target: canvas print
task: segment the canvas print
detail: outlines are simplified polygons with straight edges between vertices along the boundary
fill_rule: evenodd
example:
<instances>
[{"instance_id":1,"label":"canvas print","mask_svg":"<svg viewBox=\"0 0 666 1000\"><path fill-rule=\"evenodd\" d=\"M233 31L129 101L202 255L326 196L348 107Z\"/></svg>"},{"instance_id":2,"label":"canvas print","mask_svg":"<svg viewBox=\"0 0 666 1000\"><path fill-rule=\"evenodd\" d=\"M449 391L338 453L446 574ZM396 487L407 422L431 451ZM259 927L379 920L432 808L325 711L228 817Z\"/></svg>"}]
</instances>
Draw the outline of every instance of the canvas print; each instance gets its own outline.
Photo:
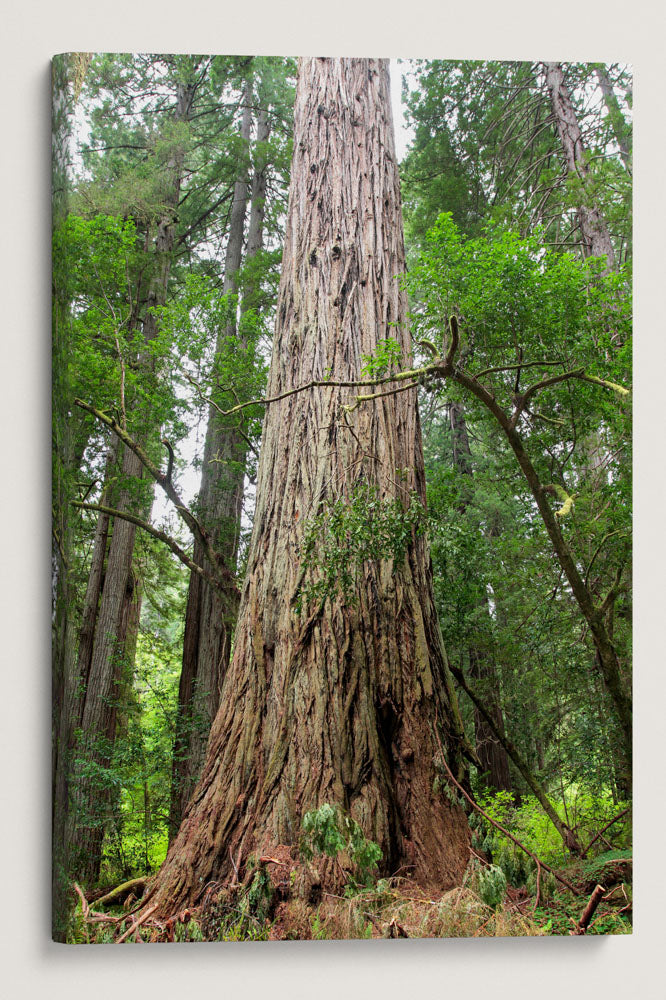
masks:
<instances>
[{"instance_id":1,"label":"canvas print","mask_svg":"<svg viewBox=\"0 0 666 1000\"><path fill-rule=\"evenodd\" d=\"M53 61L53 937L63 943L110 943L626 934L632 922L631 451L632 75L625 64L148 54L68 53Z\"/></svg>"}]
</instances>

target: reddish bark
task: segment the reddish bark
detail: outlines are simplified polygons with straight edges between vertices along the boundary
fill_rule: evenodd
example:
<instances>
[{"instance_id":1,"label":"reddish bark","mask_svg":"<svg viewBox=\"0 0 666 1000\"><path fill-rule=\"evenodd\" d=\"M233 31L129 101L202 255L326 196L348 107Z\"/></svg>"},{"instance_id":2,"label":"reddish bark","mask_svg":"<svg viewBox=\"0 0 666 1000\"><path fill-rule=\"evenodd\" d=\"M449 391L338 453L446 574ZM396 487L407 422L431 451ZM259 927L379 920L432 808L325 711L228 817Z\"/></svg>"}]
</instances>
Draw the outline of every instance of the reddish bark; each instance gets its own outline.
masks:
<instances>
[{"instance_id":1,"label":"reddish bark","mask_svg":"<svg viewBox=\"0 0 666 1000\"><path fill-rule=\"evenodd\" d=\"M353 391L335 387L294 393L267 408L258 475L256 511L232 659L210 739L203 774L149 897L161 916L197 901L210 879L232 879L234 862L278 843L297 843L303 812L327 801L341 805L383 849L386 871L406 866L421 883L444 888L460 882L468 857L469 831L464 811L436 790L441 766L435 720L443 726L447 753L454 759L460 722L446 692L451 690L433 599L431 567L426 540L412 536L403 561L364 563L353 604L333 595L322 603L305 601L300 615L294 606L304 580L299 553L304 523L325 497L347 495L360 480L374 484L382 497L404 497L410 488L425 498L424 469L415 389L386 397L341 418L341 405L353 400ZM363 355L372 354L385 337L396 337L406 360L411 345L405 323L407 304L397 277L405 268L397 163L394 151L386 60L302 59L299 66L291 189L268 397L331 373L334 379L359 378ZM395 476L398 468L407 476L403 486Z\"/></svg>"}]
</instances>

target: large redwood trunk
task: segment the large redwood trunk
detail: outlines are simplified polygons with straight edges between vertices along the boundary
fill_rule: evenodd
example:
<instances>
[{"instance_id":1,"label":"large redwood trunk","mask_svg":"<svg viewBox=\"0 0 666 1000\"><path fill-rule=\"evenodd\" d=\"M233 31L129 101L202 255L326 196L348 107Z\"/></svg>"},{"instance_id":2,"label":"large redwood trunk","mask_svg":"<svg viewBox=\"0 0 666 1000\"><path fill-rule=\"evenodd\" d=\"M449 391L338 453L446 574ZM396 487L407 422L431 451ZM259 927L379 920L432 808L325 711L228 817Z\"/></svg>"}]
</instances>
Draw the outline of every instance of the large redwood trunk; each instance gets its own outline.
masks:
<instances>
[{"instance_id":1,"label":"large redwood trunk","mask_svg":"<svg viewBox=\"0 0 666 1000\"><path fill-rule=\"evenodd\" d=\"M151 894L160 914L197 900L210 880L233 876L233 860L276 843L297 843L303 812L325 802L341 804L382 848L387 872L403 866L422 883L443 888L459 883L468 859L469 832L464 812L439 791L442 753L434 730L439 724L446 753L453 759L456 726L447 696L446 668L433 599L430 559L425 539L412 537L403 561L366 562L359 576L355 603L332 595L321 604L305 601L300 614L294 605L303 580L299 550L305 523L324 498L347 495L358 481L375 484L382 497L404 497L411 488L423 499L425 488L416 392L412 389L355 409L344 422L340 406L353 400L354 390L330 387L297 392L267 407L259 468L256 512L233 652L211 736L204 771ZM370 59L302 59L299 66L290 200L268 396L273 396L318 378L359 379L363 360L386 336L398 339L406 362L411 346L405 323L407 304L397 276L405 269L398 173L392 132L387 61Z\"/></svg>"}]
</instances>

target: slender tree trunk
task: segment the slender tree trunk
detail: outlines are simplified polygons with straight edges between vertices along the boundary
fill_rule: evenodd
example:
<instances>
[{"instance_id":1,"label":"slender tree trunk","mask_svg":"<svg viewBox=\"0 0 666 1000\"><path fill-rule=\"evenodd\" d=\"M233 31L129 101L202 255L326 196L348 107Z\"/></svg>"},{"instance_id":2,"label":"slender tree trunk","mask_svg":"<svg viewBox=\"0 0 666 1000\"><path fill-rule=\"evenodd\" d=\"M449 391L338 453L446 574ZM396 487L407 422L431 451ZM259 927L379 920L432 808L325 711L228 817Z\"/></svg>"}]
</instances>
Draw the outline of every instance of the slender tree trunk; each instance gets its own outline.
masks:
<instances>
[{"instance_id":1,"label":"slender tree trunk","mask_svg":"<svg viewBox=\"0 0 666 1000\"><path fill-rule=\"evenodd\" d=\"M82 688L86 685L90 672L99 605L103 584L110 523L109 515L102 514L98 517L93 542L91 559L79 633L77 674ZM114 475L118 471L116 467L119 441L112 433L107 453L103 491L100 502L104 505L109 505L111 501L110 493Z\"/></svg>"},{"instance_id":2,"label":"slender tree trunk","mask_svg":"<svg viewBox=\"0 0 666 1000\"><path fill-rule=\"evenodd\" d=\"M621 158L626 170L631 173L631 131L628 127L621 110L618 99L612 85L606 66L602 64L596 64L595 70L601 91L605 102L614 136L617 143Z\"/></svg>"},{"instance_id":3,"label":"slender tree trunk","mask_svg":"<svg viewBox=\"0 0 666 1000\"><path fill-rule=\"evenodd\" d=\"M592 179L580 128L565 80L561 64L549 62L544 64L546 84L549 93L556 126L561 143L568 174L579 179L581 186L581 196L578 207L578 218L582 241L583 254L587 257L606 257L608 270L613 270L615 257L608 228L596 204L590 184Z\"/></svg>"},{"instance_id":4,"label":"slender tree trunk","mask_svg":"<svg viewBox=\"0 0 666 1000\"><path fill-rule=\"evenodd\" d=\"M483 715L475 704L474 709L475 746L481 765L480 777L488 786L497 790L511 790L512 786L507 753L488 725ZM483 694L486 707L491 714L499 732L504 733L504 724L499 692L499 681L492 655L472 644L469 648L469 674L478 684L477 690ZM450 403L449 408L449 417L452 435L454 462L464 482L472 482L473 474L471 451L463 407L461 403ZM479 601L489 615L488 600L485 592ZM465 511L469 500L464 496L461 514Z\"/></svg>"},{"instance_id":5,"label":"slender tree trunk","mask_svg":"<svg viewBox=\"0 0 666 1000\"><path fill-rule=\"evenodd\" d=\"M390 396L341 420L340 405L353 397L345 390L299 391L268 407L258 473L257 505L231 665L224 682L220 707L212 730L203 774L151 893L160 914L198 899L209 880L231 877L234 857L244 864L250 852L282 842L297 843L303 812L328 801L343 805L382 848L387 871L406 865L422 883L443 887L459 883L468 860L469 829L462 809L434 790L440 748L434 731L439 722L452 755L455 723L447 697L446 668L433 599L431 567L425 539L412 537L403 562L364 563L354 604L333 595L323 602L306 601L299 614L294 607L303 579L299 554L305 520L325 497L344 496L360 481L375 483L382 497L403 495L396 485L396 469L408 470L407 486L424 498L424 471L415 391ZM411 348L405 322L407 303L396 276L405 269L399 186L392 131L387 60L302 58L299 65L290 201L268 395L272 396L332 371L335 378L358 378L363 360L387 336L397 337L405 358Z\"/></svg>"},{"instance_id":6,"label":"slender tree trunk","mask_svg":"<svg viewBox=\"0 0 666 1000\"><path fill-rule=\"evenodd\" d=\"M228 667L232 632L238 608L236 594L221 592L198 574L190 575L185 625L182 668L179 688L178 717L173 759L170 813L170 836L174 836L179 828L183 813L203 766L209 732L218 710L221 686ZM212 406L209 411L199 502L200 516L209 533L212 544L230 570L235 571L237 559L245 475L247 444L238 424L242 416L224 419ZM236 292L238 274L241 264L249 186L245 164L235 185L225 266L224 294ZM262 246L266 177L265 165L261 164L253 173L250 216L245 261L249 262ZM245 105L240 135L249 147L252 121L252 87L249 79L244 94ZM219 333L216 355L221 355L229 338L237 336L235 318ZM263 109L258 116L257 143L265 143L269 136L268 114ZM200 565L207 565L202 547L195 541L193 559ZM242 313L251 305L252 289L246 288L243 293ZM238 348L242 351L249 345L241 343Z\"/></svg>"},{"instance_id":7,"label":"slender tree trunk","mask_svg":"<svg viewBox=\"0 0 666 1000\"><path fill-rule=\"evenodd\" d=\"M487 723L483 715L475 704L474 710L475 748L481 764L480 778L486 786L497 791L504 790L511 791L513 787L506 750ZM498 681L496 669L491 657L472 646L469 651L470 664L469 669L470 677L474 678L476 690L485 693L484 702L492 716L497 731L504 736L504 720L497 689Z\"/></svg>"},{"instance_id":8,"label":"slender tree trunk","mask_svg":"<svg viewBox=\"0 0 666 1000\"><path fill-rule=\"evenodd\" d=\"M70 868L72 873L89 884L98 878L103 834L103 821L109 801L109 790L102 781L91 776L91 766L101 775L110 761L115 732L116 712L128 650L126 646L128 617L135 597L135 577L132 568L136 525L117 517L113 524L97 617L92 630L92 645L87 676L81 707L80 738L75 751L77 760L73 792L74 800L68 825L71 855ZM183 150L177 146L167 166L165 210L156 227L153 268L143 313L143 341L146 346L157 336L157 319L154 308L165 304L175 236L175 218L179 200L183 166ZM136 494L143 469L141 462L133 452L124 447L122 456L121 479L126 485L119 496L118 509L130 511L150 503L145 491ZM180 84L178 90L174 120L183 121L189 117L194 91L194 87ZM137 363L150 366L149 353L143 352Z\"/></svg>"}]
</instances>

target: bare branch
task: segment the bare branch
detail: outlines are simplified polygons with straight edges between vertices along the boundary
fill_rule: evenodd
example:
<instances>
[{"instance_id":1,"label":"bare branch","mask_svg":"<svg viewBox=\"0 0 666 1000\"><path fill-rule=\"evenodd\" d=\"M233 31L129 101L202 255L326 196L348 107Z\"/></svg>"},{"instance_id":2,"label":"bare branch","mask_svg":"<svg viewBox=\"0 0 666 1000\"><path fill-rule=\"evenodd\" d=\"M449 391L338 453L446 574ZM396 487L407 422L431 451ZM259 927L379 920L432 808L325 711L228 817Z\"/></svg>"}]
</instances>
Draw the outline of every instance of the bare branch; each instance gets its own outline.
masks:
<instances>
[{"instance_id":1,"label":"bare branch","mask_svg":"<svg viewBox=\"0 0 666 1000\"><path fill-rule=\"evenodd\" d=\"M138 457L142 464L174 504L179 515L202 546L206 557L222 580L226 579L235 584L233 576L221 557L212 546L207 532L183 502L173 484L168 478L151 460L140 445L122 428L114 418L79 399L75 399L74 404L90 413L102 423L109 427L126 446Z\"/></svg>"},{"instance_id":2,"label":"bare branch","mask_svg":"<svg viewBox=\"0 0 666 1000\"><path fill-rule=\"evenodd\" d=\"M482 370L472 376L477 379L489 374L497 373L519 369L525 369L535 367L542 367L555 366L565 364L565 362L554 360L541 360L539 361L527 362L488 368Z\"/></svg>"},{"instance_id":3,"label":"bare branch","mask_svg":"<svg viewBox=\"0 0 666 1000\"><path fill-rule=\"evenodd\" d=\"M206 579L216 589L228 594L229 590L229 582L218 580L201 566L194 562L172 537L154 526L129 512L99 504L95 504L78 501L71 501L72 506L84 510L105 514L111 517L123 519L137 526L165 544L187 568Z\"/></svg>"}]
</instances>

